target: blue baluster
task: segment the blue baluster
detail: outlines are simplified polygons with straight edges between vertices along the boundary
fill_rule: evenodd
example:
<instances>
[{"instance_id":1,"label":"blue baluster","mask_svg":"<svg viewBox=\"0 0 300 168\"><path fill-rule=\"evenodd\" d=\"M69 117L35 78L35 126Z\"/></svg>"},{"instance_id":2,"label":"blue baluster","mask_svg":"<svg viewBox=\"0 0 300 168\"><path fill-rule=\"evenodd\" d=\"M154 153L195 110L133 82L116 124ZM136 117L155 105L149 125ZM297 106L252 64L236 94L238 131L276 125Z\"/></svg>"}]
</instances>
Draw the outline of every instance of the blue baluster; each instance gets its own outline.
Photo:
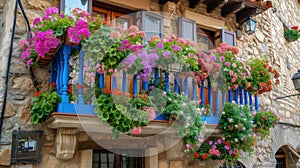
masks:
<instances>
[{"instance_id":1,"label":"blue baluster","mask_svg":"<svg viewBox=\"0 0 300 168\"><path fill-rule=\"evenodd\" d=\"M204 102L205 104L205 98L204 87L204 83L202 80L201 84L201 88L200 92L201 96L201 104L203 108L205 106Z\"/></svg>"},{"instance_id":2,"label":"blue baluster","mask_svg":"<svg viewBox=\"0 0 300 168\"><path fill-rule=\"evenodd\" d=\"M252 96L253 95L249 93L249 101L250 111L252 111L253 107Z\"/></svg>"},{"instance_id":3,"label":"blue baluster","mask_svg":"<svg viewBox=\"0 0 300 168\"><path fill-rule=\"evenodd\" d=\"M169 88L169 73L165 72L165 90L168 94Z\"/></svg>"},{"instance_id":4,"label":"blue baluster","mask_svg":"<svg viewBox=\"0 0 300 168\"><path fill-rule=\"evenodd\" d=\"M258 111L259 105L258 96L257 95L253 96L255 97L255 110Z\"/></svg>"},{"instance_id":5,"label":"blue baluster","mask_svg":"<svg viewBox=\"0 0 300 168\"><path fill-rule=\"evenodd\" d=\"M78 84L82 86L83 84L83 74L84 58L85 53L82 49L80 52L79 59L79 69L78 80ZM82 97L83 89L82 87L79 87L78 92L78 104L84 104L83 95Z\"/></svg>"},{"instance_id":6,"label":"blue baluster","mask_svg":"<svg viewBox=\"0 0 300 168\"><path fill-rule=\"evenodd\" d=\"M64 46L63 51L64 59L63 64L64 62L63 67L63 76L62 85L63 83L62 88L62 103L68 103L69 100L68 95L68 91L67 93L68 89L69 75L69 59L71 51L71 48L67 46Z\"/></svg>"},{"instance_id":7,"label":"blue baluster","mask_svg":"<svg viewBox=\"0 0 300 168\"><path fill-rule=\"evenodd\" d=\"M158 70L155 70L155 76L154 74L155 78L155 84L157 85L159 81L159 74Z\"/></svg>"},{"instance_id":8,"label":"blue baluster","mask_svg":"<svg viewBox=\"0 0 300 168\"><path fill-rule=\"evenodd\" d=\"M184 92L187 98L188 98L188 78L185 78L184 81Z\"/></svg>"},{"instance_id":9,"label":"blue baluster","mask_svg":"<svg viewBox=\"0 0 300 168\"><path fill-rule=\"evenodd\" d=\"M137 79L137 75L134 75L133 80L133 91L134 97L136 97L138 88L137 83L138 82Z\"/></svg>"},{"instance_id":10,"label":"blue baluster","mask_svg":"<svg viewBox=\"0 0 300 168\"><path fill-rule=\"evenodd\" d=\"M192 84L193 90L193 100L196 100L197 99L196 86L195 82L193 80Z\"/></svg>"},{"instance_id":11,"label":"blue baluster","mask_svg":"<svg viewBox=\"0 0 300 168\"><path fill-rule=\"evenodd\" d=\"M215 93L216 106L215 104L216 113L220 112L219 111L219 98L218 97L219 95L217 90Z\"/></svg>"},{"instance_id":12,"label":"blue baluster","mask_svg":"<svg viewBox=\"0 0 300 168\"><path fill-rule=\"evenodd\" d=\"M234 98L237 105L238 103L238 89L234 90Z\"/></svg>"},{"instance_id":13,"label":"blue baluster","mask_svg":"<svg viewBox=\"0 0 300 168\"><path fill-rule=\"evenodd\" d=\"M232 90L230 88L228 91L228 99L231 104L232 102Z\"/></svg>"},{"instance_id":14,"label":"blue baluster","mask_svg":"<svg viewBox=\"0 0 300 168\"><path fill-rule=\"evenodd\" d=\"M240 101L240 105L243 105L243 91L242 87L239 87L239 93Z\"/></svg>"},{"instance_id":15,"label":"blue baluster","mask_svg":"<svg viewBox=\"0 0 300 168\"><path fill-rule=\"evenodd\" d=\"M149 82L147 81L146 80L143 84L143 90L147 91L149 87Z\"/></svg>"},{"instance_id":16,"label":"blue baluster","mask_svg":"<svg viewBox=\"0 0 300 168\"><path fill-rule=\"evenodd\" d=\"M58 83L58 91L61 96L62 94L63 80L63 76L64 62L63 49L61 53L60 52L59 63L59 77L57 85Z\"/></svg>"},{"instance_id":17,"label":"blue baluster","mask_svg":"<svg viewBox=\"0 0 300 168\"><path fill-rule=\"evenodd\" d=\"M104 75L102 72L99 77L99 85L101 90L105 87L104 84Z\"/></svg>"},{"instance_id":18,"label":"blue baluster","mask_svg":"<svg viewBox=\"0 0 300 168\"><path fill-rule=\"evenodd\" d=\"M246 107L248 104L248 94L247 96L248 93L246 89L244 91L244 97ZM251 97L249 93L249 102Z\"/></svg>"},{"instance_id":19,"label":"blue baluster","mask_svg":"<svg viewBox=\"0 0 300 168\"><path fill-rule=\"evenodd\" d=\"M212 111L212 90L211 86L208 86L208 98L210 111ZM209 113L209 115L210 115L210 114Z\"/></svg>"},{"instance_id":20,"label":"blue baluster","mask_svg":"<svg viewBox=\"0 0 300 168\"><path fill-rule=\"evenodd\" d=\"M58 60L54 59L51 64L51 69L50 73L51 71L50 80L50 84L54 82L56 82L57 74L57 61Z\"/></svg>"},{"instance_id":21,"label":"blue baluster","mask_svg":"<svg viewBox=\"0 0 300 168\"><path fill-rule=\"evenodd\" d=\"M112 79L112 90L115 90L117 87L116 76L113 76Z\"/></svg>"},{"instance_id":22,"label":"blue baluster","mask_svg":"<svg viewBox=\"0 0 300 168\"><path fill-rule=\"evenodd\" d=\"M176 74L178 73L174 74L174 86L175 84L174 88L174 92L178 93L179 92L178 79L178 74Z\"/></svg>"},{"instance_id":23,"label":"blue baluster","mask_svg":"<svg viewBox=\"0 0 300 168\"><path fill-rule=\"evenodd\" d=\"M224 107L226 100L226 93L222 93L222 107Z\"/></svg>"},{"instance_id":24,"label":"blue baluster","mask_svg":"<svg viewBox=\"0 0 300 168\"><path fill-rule=\"evenodd\" d=\"M127 82L126 73L127 72L123 71L122 85L122 91L126 93L127 91Z\"/></svg>"}]
</instances>

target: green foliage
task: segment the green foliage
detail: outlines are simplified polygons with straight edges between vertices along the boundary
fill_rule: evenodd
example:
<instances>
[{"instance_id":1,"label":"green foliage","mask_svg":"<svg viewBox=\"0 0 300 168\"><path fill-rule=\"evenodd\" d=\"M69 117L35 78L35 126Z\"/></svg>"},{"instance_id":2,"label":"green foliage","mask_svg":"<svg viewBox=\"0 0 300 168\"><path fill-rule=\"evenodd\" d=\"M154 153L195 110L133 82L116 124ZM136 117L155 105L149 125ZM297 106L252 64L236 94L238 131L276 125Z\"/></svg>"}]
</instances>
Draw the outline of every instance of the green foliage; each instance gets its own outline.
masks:
<instances>
[{"instance_id":1,"label":"green foliage","mask_svg":"<svg viewBox=\"0 0 300 168\"><path fill-rule=\"evenodd\" d=\"M116 138L119 136L119 132L123 132L123 133L127 132L133 128L133 127L137 127L144 126L149 123L148 116L148 111L143 110L143 107L150 107L151 103L149 99L145 97L145 99L139 96L134 99L130 99L123 95L115 95L115 96L108 94L102 94L96 99L96 103L95 112L100 120L104 122L108 122L112 127L113 137Z\"/></svg>"},{"instance_id":2,"label":"green foliage","mask_svg":"<svg viewBox=\"0 0 300 168\"><path fill-rule=\"evenodd\" d=\"M32 103L30 108L31 120L32 123L35 124L44 122L51 114L53 112L56 110L56 106L58 102L61 102L61 96L59 95L55 92L48 92L38 95L32 99Z\"/></svg>"},{"instance_id":3,"label":"green foliage","mask_svg":"<svg viewBox=\"0 0 300 168\"><path fill-rule=\"evenodd\" d=\"M256 127L257 131L261 133L263 138L264 138L270 135L269 129L274 127L277 123L279 120L280 122L280 117L271 112L257 112L255 116L254 117L254 122L256 125Z\"/></svg>"},{"instance_id":4,"label":"green foliage","mask_svg":"<svg viewBox=\"0 0 300 168\"><path fill-rule=\"evenodd\" d=\"M298 40L300 37L300 32L298 30L288 29L284 31L284 36L286 39L286 40L291 42L294 41Z\"/></svg>"}]
</instances>

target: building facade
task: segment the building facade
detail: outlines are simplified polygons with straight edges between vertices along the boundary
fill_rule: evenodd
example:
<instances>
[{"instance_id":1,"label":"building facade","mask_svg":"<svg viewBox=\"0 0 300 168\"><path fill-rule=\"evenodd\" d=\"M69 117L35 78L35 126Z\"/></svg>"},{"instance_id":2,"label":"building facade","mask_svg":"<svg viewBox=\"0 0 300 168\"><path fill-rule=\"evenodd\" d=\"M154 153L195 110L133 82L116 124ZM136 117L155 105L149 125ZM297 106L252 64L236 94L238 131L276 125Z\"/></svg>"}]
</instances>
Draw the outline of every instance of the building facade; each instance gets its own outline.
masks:
<instances>
[{"instance_id":1,"label":"building facade","mask_svg":"<svg viewBox=\"0 0 300 168\"><path fill-rule=\"evenodd\" d=\"M284 37L284 28L300 24L300 2L296 0L275 0L265 2L261 1L245 1L232 9L223 1L199 1L187 0L171 1L155 0L125 1L109 0L99 1L95 0L91 3L90 8L93 14L100 14L105 18L128 26L135 23L140 24L140 8L155 15L149 15L162 20L160 27L152 29L146 26L145 30L167 34L174 33L193 38L200 45L202 49L207 51L222 42L227 42L240 48L239 56L241 59L258 58L265 56L268 60L281 74L279 87L274 87L273 91L259 96L260 104L259 109L265 111L272 111L280 116L282 124L278 124L271 131L271 136L267 139L262 139L259 135L255 147L255 152L251 157L246 156L239 160L239 166L250 168L254 167L265 168L293 168L300 167L300 132L299 127L300 115L298 105L300 101L297 97L275 100L279 96L295 94L295 92L291 78L298 68L300 61L299 55L300 51L300 41L292 42L287 42ZM85 132L82 123L93 125L96 120L92 119L53 116L44 124L33 125L30 121L30 107L32 96L36 90L30 76L30 72L25 65L19 58L21 51L19 44L20 40L26 38L26 24L19 10L17 20L8 88L8 97L0 146L0 166L13 167L67 167L74 168L79 167L84 168L100 166L104 164L108 165L117 162L121 164L130 162L130 167L166 168L203 167L209 167L213 168L226 167L225 161L209 161L203 162L190 160L191 157L183 152L185 147L182 142L171 136L164 136L156 145L151 144L151 140L140 142L146 144L144 151L149 156L132 158L112 153L93 141L97 138L104 138L102 146L108 145L113 142L102 131L94 136ZM42 157L40 163L11 163L12 131L19 130L43 130ZM0 83L0 99L2 105L6 69L9 53L10 41L13 24L13 20L15 1L11 0L1 0L0 5L0 65L1 78ZM62 8L60 0L27 0L22 2L27 16L31 24L35 17L39 17L43 15L46 8L53 6ZM49 67L35 67L34 72L39 87L43 92L49 88L50 78ZM244 8L249 8L246 13L250 12L254 17L257 26L254 34L249 35L242 31L237 31L242 28L239 23L243 23L244 14L240 11ZM179 27L178 17L187 22ZM183 31L182 28L189 28L192 27L191 31ZM131 145L133 150L137 146ZM175 144L169 147L168 143ZM112 155L114 160L109 160ZM115 140L117 144L122 142ZM124 148L120 144L120 149Z\"/></svg>"}]
</instances>

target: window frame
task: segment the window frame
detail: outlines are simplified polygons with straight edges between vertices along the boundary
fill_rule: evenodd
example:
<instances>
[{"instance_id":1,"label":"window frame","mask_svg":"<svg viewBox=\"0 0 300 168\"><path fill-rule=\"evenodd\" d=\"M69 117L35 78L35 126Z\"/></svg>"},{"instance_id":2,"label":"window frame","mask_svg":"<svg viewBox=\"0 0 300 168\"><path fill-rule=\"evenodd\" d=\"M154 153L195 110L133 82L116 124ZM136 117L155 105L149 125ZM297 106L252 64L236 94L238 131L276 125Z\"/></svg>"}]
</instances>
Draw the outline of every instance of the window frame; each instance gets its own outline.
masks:
<instances>
[{"instance_id":1,"label":"window frame","mask_svg":"<svg viewBox=\"0 0 300 168\"><path fill-rule=\"evenodd\" d=\"M141 31L145 31L146 28L145 21L146 16L152 17L156 19L160 20L161 26L160 24L160 29L159 36L160 38L164 38L164 17L158 14L144 10L142 10L140 11L141 21L141 28L140 26ZM144 41L145 43L145 38Z\"/></svg>"},{"instance_id":2,"label":"window frame","mask_svg":"<svg viewBox=\"0 0 300 168\"><path fill-rule=\"evenodd\" d=\"M183 32L185 32L184 23L192 24L193 26L193 39L189 39L192 40L195 42L197 42L197 26L196 21L189 19L188 19L184 17L179 17L178 20L178 35L181 37L185 38L187 37L183 37Z\"/></svg>"},{"instance_id":3,"label":"window frame","mask_svg":"<svg viewBox=\"0 0 300 168\"><path fill-rule=\"evenodd\" d=\"M88 12L91 16L92 14L92 5L93 7L92 2L94 0L87 0L88 6ZM60 4L59 9L60 11L65 12L65 1L67 0L60 0Z\"/></svg>"}]
</instances>

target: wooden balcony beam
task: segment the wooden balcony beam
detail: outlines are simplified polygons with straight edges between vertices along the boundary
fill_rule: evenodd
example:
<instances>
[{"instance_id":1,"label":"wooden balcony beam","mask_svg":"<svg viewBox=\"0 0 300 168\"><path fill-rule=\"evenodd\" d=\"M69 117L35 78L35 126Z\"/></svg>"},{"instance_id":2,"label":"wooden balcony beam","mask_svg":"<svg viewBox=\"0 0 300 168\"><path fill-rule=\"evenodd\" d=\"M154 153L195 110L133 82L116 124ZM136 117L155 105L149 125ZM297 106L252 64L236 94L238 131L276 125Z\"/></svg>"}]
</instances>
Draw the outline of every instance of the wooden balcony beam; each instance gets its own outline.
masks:
<instances>
[{"instance_id":1,"label":"wooden balcony beam","mask_svg":"<svg viewBox=\"0 0 300 168\"><path fill-rule=\"evenodd\" d=\"M207 2L207 13L211 13L218 8L222 8L225 4L227 4L229 0L215 0Z\"/></svg>"},{"instance_id":2,"label":"wooden balcony beam","mask_svg":"<svg viewBox=\"0 0 300 168\"><path fill-rule=\"evenodd\" d=\"M165 5L164 4L169 1L172 2L177 3L179 1L177 0L159 0L159 4Z\"/></svg>"},{"instance_id":3,"label":"wooden balcony beam","mask_svg":"<svg viewBox=\"0 0 300 168\"><path fill-rule=\"evenodd\" d=\"M221 14L222 17L226 17L231 14L234 14L240 11L245 8L245 3L241 2L237 2L239 3L230 4L226 4L222 9Z\"/></svg>"},{"instance_id":4,"label":"wooden balcony beam","mask_svg":"<svg viewBox=\"0 0 300 168\"><path fill-rule=\"evenodd\" d=\"M194 8L199 4L204 2L204 0L189 0L189 6L190 8Z\"/></svg>"},{"instance_id":5,"label":"wooden balcony beam","mask_svg":"<svg viewBox=\"0 0 300 168\"><path fill-rule=\"evenodd\" d=\"M244 8L244 9L236 13L236 22L240 24L241 24L248 19L248 17L256 14L257 10L257 8Z\"/></svg>"}]
</instances>

